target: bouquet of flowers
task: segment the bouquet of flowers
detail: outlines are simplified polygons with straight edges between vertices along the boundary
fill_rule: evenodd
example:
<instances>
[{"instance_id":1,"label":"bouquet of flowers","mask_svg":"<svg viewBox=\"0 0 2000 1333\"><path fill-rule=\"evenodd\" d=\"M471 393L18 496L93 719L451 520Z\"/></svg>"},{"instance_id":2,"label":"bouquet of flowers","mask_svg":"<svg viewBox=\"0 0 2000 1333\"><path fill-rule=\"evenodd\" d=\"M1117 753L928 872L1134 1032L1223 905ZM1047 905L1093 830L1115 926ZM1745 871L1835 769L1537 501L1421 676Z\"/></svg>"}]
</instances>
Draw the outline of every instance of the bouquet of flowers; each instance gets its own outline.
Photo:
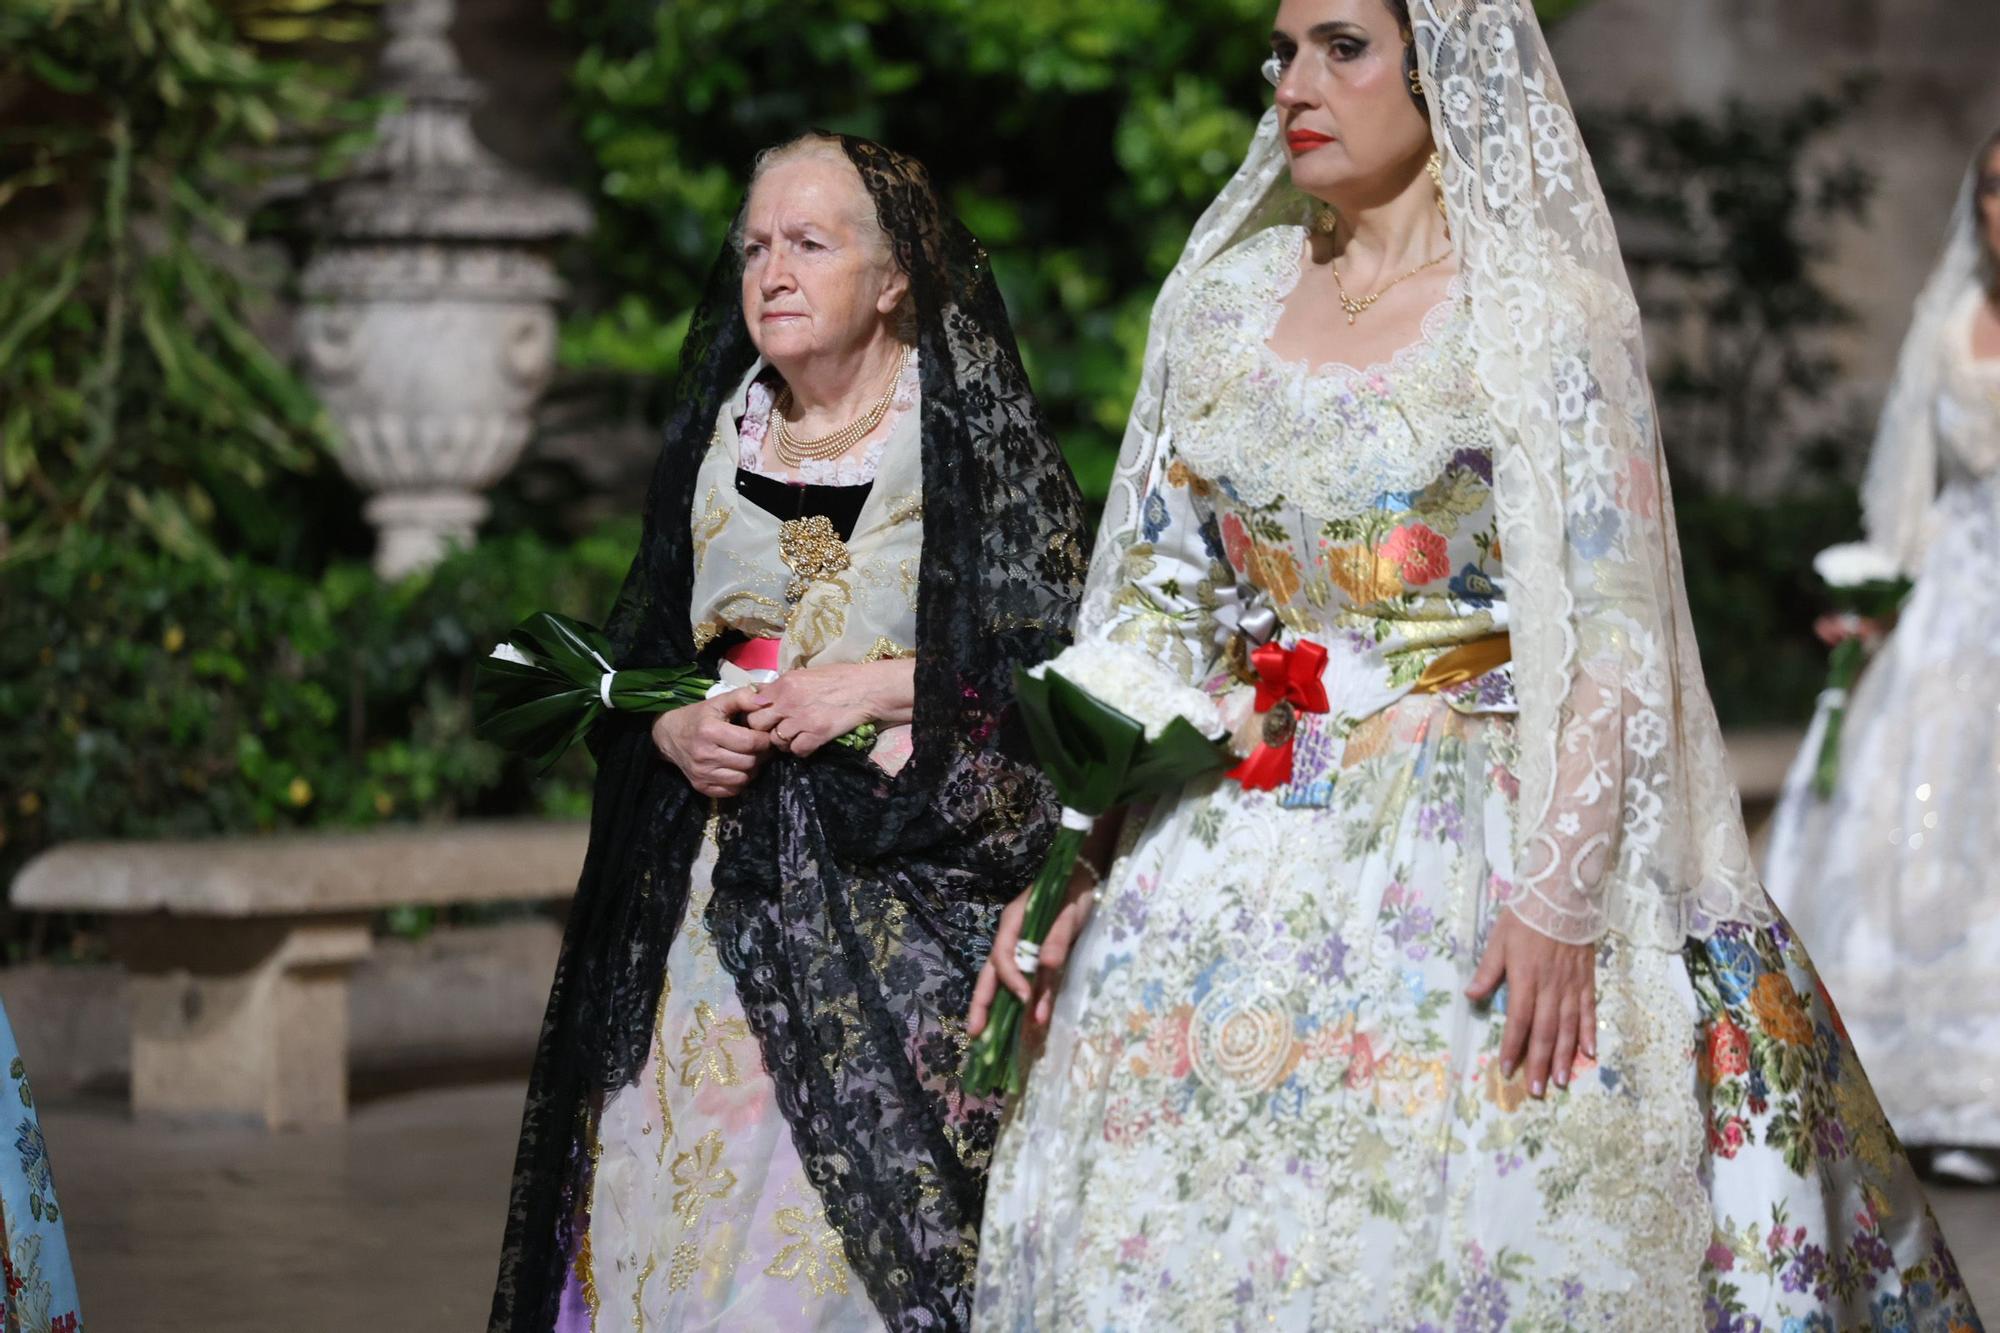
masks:
<instances>
[{"instance_id":1,"label":"bouquet of flowers","mask_svg":"<svg viewBox=\"0 0 2000 1333\"><path fill-rule=\"evenodd\" d=\"M1821 699L1828 705L1828 716L1812 779L1812 790L1821 800L1831 796L1837 780L1840 744L1849 693L1866 658L1866 625L1892 616L1912 586L1893 558L1864 543L1848 543L1824 549L1814 558L1814 569L1828 588L1836 608L1839 637L1831 650L1828 683Z\"/></svg>"},{"instance_id":2,"label":"bouquet of flowers","mask_svg":"<svg viewBox=\"0 0 2000 1333\"><path fill-rule=\"evenodd\" d=\"M1016 704L1035 752L1063 804L1061 827L1029 892L1015 962L1026 975L1036 971L1040 948L1063 905L1068 882L1084 841L1096 818L1116 806L1163 794L1200 775L1225 768L1234 758L1219 742L1222 727L1215 704L1205 692L1187 686L1173 670L1132 648L1105 643L1075 644L1052 660L1016 674ZM1004 987L997 995L986 1026L972 1047L963 1081L967 1093L980 1097L1002 1087L1011 1095L1020 1091L1022 1074L1016 1041L1023 1005Z\"/></svg>"},{"instance_id":3,"label":"bouquet of flowers","mask_svg":"<svg viewBox=\"0 0 2000 1333\"><path fill-rule=\"evenodd\" d=\"M523 620L476 668L473 687L475 721L480 735L528 758L542 772L552 765L608 710L657 715L732 689L691 666L620 670L608 660L613 648L599 629L557 614L542 612ZM838 739L834 744L864 750L874 742L875 727L866 725ZM776 677L774 672L752 672L752 681Z\"/></svg>"}]
</instances>

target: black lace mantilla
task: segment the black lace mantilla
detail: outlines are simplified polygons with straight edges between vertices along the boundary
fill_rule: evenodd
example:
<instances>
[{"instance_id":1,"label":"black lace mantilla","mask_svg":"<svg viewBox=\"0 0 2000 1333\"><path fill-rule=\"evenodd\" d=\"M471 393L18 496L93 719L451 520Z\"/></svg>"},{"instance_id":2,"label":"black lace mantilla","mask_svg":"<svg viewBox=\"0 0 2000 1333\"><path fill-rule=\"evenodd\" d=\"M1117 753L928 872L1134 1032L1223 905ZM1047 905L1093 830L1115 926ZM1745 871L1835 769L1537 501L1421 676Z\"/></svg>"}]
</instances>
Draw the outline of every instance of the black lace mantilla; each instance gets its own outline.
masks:
<instances>
[{"instance_id":1,"label":"black lace mantilla","mask_svg":"<svg viewBox=\"0 0 2000 1333\"><path fill-rule=\"evenodd\" d=\"M749 1016L804 1166L844 1240L846 1256L891 1330L954 1329L968 1324L986 1165L998 1123L998 1102L965 1100L957 1084L965 1043L961 1019L1002 905L1030 878L1054 832L1055 805L1041 777L1001 740L1013 669L1057 652L1074 617L1085 562L1079 494L1030 389L985 252L940 206L922 164L866 140L842 138L913 285L922 389L923 544L918 588L914 757L895 777L844 750L770 761L743 796L724 806L708 925ZM708 804L652 748L644 719L613 719L592 740L599 764L589 849L561 951L528 1095L491 1328L496 1333L547 1333L587 1214L592 1128L607 1095L635 1081L646 1059L670 943L681 922ZM631 666L697 661L691 628L691 516L696 475L725 399L756 359L739 307L740 250L731 235L690 326L664 444L648 496L644 537L608 629Z\"/></svg>"}]
</instances>

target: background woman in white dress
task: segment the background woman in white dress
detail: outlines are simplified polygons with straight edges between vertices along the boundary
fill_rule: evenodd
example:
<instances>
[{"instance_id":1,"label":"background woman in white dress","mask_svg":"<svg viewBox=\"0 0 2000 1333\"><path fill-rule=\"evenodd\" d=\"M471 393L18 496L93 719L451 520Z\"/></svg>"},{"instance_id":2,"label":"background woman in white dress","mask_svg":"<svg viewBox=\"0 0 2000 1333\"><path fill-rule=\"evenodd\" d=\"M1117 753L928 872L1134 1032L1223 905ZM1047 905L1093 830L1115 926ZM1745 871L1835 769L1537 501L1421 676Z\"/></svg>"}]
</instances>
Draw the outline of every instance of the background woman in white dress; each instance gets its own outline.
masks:
<instances>
[{"instance_id":1,"label":"background woman in white dress","mask_svg":"<svg viewBox=\"0 0 2000 1333\"><path fill-rule=\"evenodd\" d=\"M1841 742L1837 787L1826 800L1814 795L1811 778L1825 719L1817 718L1786 785L1767 864L1770 889L1818 960L1902 1140L1941 1148L1934 1165L1945 1173L1992 1181L2000 1145L2000 180L2000 133L1979 152L1953 216L1944 258L1920 298L1866 474L1863 499L1868 541L1898 561L1916 584L1892 632L1853 693Z\"/></svg>"},{"instance_id":2,"label":"background woman in white dress","mask_svg":"<svg viewBox=\"0 0 2000 1333\"><path fill-rule=\"evenodd\" d=\"M1317 681L1248 730L1275 785L1212 777L1127 818L1124 855L1088 848L1104 878L1095 909L1083 874L1065 931L1087 914L1058 989L1037 975L1048 1038L997 1144L982 1232L975 1319L985 1329L1660 1330L1952 1329L1979 1325L1954 1264L1804 953L1757 883L1690 629L1639 325L1608 214L1532 9L1526 0L1282 0L1271 37L1276 100L1242 169L1202 220L1156 305L1145 369L1084 600L1078 636L1174 662L1240 711L1221 642L1258 642L1253 669ZM1009 909L986 976L1017 986Z\"/></svg>"}]
</instances>

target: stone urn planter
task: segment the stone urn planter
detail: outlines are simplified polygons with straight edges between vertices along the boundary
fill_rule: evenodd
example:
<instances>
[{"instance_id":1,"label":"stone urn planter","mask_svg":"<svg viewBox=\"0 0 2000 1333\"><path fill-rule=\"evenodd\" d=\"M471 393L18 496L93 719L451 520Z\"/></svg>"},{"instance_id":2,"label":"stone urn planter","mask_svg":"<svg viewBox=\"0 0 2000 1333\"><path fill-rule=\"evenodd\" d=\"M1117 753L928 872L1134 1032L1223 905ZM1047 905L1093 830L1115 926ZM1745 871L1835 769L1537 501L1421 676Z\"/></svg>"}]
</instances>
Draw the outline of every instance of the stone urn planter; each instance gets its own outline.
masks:
<instances>
[{"instance_id":1,"label":"stone urn planter","mask_svg":"<svg viewBox=\"0 0 2000 1333\"><path fill-rule=\"evenodd\" d=\"M317 201L315 254L304 271L300 328L307 377L335 419L344 471L372 494L365 511L379 536L375 567L391 579L431 565L453 544L470 544L488 509L482 493L512 467L528 439L532 410L554 368L556 303L563 290L550 255L555 242L588 229L591 215L578 196L528 180L505 166L475 139L469 115L481 92L462 69L448 37L453 0L397 0L385 13L390 34L376 86L394 100L370 151Z\"/></svg>"}]
</instances>

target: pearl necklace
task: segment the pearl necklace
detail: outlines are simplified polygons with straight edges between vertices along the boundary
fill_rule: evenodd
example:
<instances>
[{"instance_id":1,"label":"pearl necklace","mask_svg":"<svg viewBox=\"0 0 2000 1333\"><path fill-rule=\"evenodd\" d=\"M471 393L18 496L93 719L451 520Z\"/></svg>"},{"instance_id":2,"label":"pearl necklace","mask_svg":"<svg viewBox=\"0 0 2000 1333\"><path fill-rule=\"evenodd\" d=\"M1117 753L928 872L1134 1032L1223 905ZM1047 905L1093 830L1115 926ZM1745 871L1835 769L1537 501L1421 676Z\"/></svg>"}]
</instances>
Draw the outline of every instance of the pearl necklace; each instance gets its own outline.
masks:
<instances>
[{"instance_id":1,"label":"pearl necklace","mask_svg":"<svg viewBox=\"0 0 2000 1333\"><path fill-rule=\"evenodd\" d=\"M807 461L824 462L841 457L878 428L887 415L903 373L910 361L912 349L906 347L884 392L871 408L854 421L832 433L813 439L800 439L791 433L788 411L795 405L789 385L782 391L772 408L772 433L775 451L781 463L795 470Z\"/></svg>"}]
</instances>

